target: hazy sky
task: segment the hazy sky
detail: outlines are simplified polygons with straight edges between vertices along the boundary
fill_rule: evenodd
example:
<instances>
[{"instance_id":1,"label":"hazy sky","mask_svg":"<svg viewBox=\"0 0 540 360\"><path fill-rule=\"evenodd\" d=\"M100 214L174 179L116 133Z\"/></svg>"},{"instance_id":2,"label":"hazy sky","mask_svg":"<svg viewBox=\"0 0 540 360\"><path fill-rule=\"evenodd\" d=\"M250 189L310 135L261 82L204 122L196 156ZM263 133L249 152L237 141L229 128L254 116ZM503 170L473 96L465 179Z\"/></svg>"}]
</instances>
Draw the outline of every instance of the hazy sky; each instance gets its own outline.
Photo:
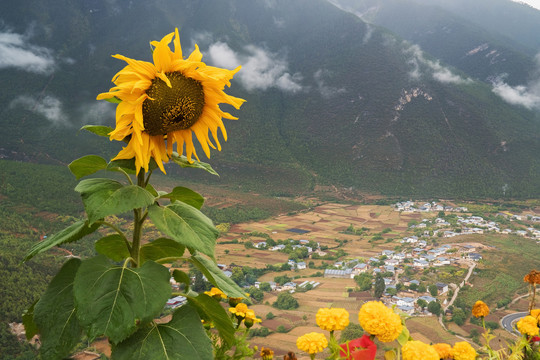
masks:
<instances>
[{"instance_id":1,"label":"hazy sky","mask_svg":"<svg viewBox=\"0 0 540 360\"><path fill-rule=\"evenodd\" d=\"M540 0L514 0L512 1L518 2L522 2L528 4L533 7L540 9Z\"/></svg>"}]
</instances>

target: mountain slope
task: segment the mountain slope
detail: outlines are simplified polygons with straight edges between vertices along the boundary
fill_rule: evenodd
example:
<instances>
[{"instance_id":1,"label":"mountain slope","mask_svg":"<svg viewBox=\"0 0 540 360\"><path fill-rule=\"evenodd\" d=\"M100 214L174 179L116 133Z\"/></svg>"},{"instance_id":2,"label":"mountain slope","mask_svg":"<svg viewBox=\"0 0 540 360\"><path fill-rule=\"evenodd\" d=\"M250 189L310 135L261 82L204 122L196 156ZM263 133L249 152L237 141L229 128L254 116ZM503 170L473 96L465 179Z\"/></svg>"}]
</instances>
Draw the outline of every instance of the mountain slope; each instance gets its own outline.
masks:
<instances>
[{"instance_id":1,"label":"mountain slope","mask_svg":"<svg viewBox=\"0 0 540 360\"><path fill-rule=\"evenodd\" d=\"M274 1L233 0L196 2L164 0L148 3L93 0L80 5L65 1L27 0L20 4L0 4L0 12L7 27L4 33L19 34L44 56L49 53L54 69L40 73L18 66L0 68L0 76L13 86L1 94L0 135L6 142L0 155L27 160L68 162L78 155L90 152L110 156L120 147L75 131L81 124L100 122L113 125L114 110L106 104L96 106L95 95L109 88L111 76L124 65L121 61L109 58L114 53L151 61L146 41L157 39L179 26L186 55L198 42L208 63L231 68L238 64L244 65L228 93L248 99L240 112L233 111L241 120L225 122L230 139L221 153L214 152L210 161L223 176L217 181L197 174L202 181L234 184L276 193L296 193L311 188L314 183L339 185L388 194L436 196L539 196L540 162L536 155L540 150L540 120L537 112L507 104L494 94L490 86L473 80L467 73L453 69L381 27L370 25L322 0ZM59 108L62 116L53 116Z\"/></svg>"}]
</instances>

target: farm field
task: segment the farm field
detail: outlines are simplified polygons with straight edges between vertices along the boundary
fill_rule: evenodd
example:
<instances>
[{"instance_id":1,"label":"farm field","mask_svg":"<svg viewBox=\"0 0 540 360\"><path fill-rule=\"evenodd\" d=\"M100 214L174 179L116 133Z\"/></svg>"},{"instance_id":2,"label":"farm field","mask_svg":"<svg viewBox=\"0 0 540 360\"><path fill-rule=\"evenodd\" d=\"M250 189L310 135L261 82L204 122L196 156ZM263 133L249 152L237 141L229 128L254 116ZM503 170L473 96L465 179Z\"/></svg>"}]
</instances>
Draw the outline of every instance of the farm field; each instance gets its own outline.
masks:
<instances>
[{"instance_id":1,"label":"farm field","mask_svg":"<svg viewBox=\"0 0 540 360\"><path fill-rule=\"evenodd\" d=\"M412 232L408 225L412 222L420 222L423 218L433 219L438 213L406 213L395 211L392 207L384 205L356 205L336 203L326 203L309 210L290 215L282 215L261 221L233 224L227 233L219 238L215 253L219 264L234 264L256 268L265 268L267 264L275 265L287 262L288 253L245 247L246 241L255 244L269 238L277 241L290 239L314 241L327 248L326 252L330 253L336 249L342 249L347 255L342 260L380 256L382 250L394 250L400 246L400 240L405 236L411 236ZM257 280L262 282L271 281L277 276L286 275L293 279L297 284L307 280L320 282L319 286L307 292L293 293L299 304L299 308L292 310L280 310L270 306L277 298L278 292L265 293L264 301L251 306L263 321L259 326L267 327L272 333L266 337L254 337L249 341L253 345L271 347L279 358L289 351L297 351L296 339L303 334L314 331L322 331L316 326L315 315L320 307L341 307L349 311L351 322L358 323L357 313L363 303L374 299L372 293L352 291L356 285L353 279L313 277L320 269L309 268L302 270L266 273ZM506 259L516 260L516 249L523 248L534 252L530 241L519 238L485 234L487 235L465 235L448 239L437 238L438 245L467 243L476 246L483 254L485 261L477 266L477 270L471 279L472 290L466 296L477 296L490 287L490 274L495 260ZM430 343L443 342L454 343L468 337L471 330L480 327L467 323L460 327L451 322L445 324L452 333L443 328L435 316L411 317L406 322L413 338ZM494 313L491 320L496 321L503 316L526 307L526 299ZM495 330L501 341L512 340L511 335L502 330ZM518 266L518 271L525 271L525 267L539 265L535 259ZM324 261L332 265L332 260L315 260L307 259L317 267ZM363 229L360 235L346 232L351 225L356 229ZM280 324L289 331L283 334L276 331ZM276 316L270 320L265 317L270 311ZM510 268L501 273L510 273L516 269ZM523 274L514 276L521 281ZM522 294L524 287L517 282ZM380 345L381 350L387 345ZM375 241L374 235L379 235Z\"/></svg>"}]
</instances>

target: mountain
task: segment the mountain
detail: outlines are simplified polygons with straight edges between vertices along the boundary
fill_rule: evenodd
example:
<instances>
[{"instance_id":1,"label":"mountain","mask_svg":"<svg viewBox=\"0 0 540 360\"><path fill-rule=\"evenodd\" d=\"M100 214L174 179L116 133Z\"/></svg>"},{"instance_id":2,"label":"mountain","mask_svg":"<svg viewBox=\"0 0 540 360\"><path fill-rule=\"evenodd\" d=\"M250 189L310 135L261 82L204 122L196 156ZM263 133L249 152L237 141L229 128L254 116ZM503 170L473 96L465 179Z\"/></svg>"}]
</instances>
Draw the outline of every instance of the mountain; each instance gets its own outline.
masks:
<instances>
[{"instance_id":1,"label":"mountain","mask_svg":"<svg viewBox=\"0 0 540 360\"><path fill-rule=\"evenodd\" d=\"M0 76L6 85L0 96L0 135L3 140L0 158L64 164L88 152L110 157L120 147L76 130L85 123L114 124L114 107L94 100L97 93L108 90L112 76L124 65L109 55L118 53L134 58L152 61L147 41L159 39L179 26L185 55L198 43L207 63L228 68L243 64L228 93L248 100L239 112L233 111L241 120L225 122L230 137L222 152L214 152L209 162L223 175L218 180L195 174L194 179L280 194L294 194L320 184L332 184L381 194L466 197L538 197L540 186L540 115L533 96L530 103L518 103L505 96L514 91L525 96L523 85L535 71L534 53L526 43L517 45L505 37L440 7L430 7L417 3L404 6L399 26L392 27L383 11L379 12L380 23L367 21L325 0L210 0L202 2L162 0L139 2L95 0L79 3L67 1L28 0L0 4L1 24L0 45L9 56L0 57ZM439 31L436 36L428 36L429 30L445 12L461 31L452 46L444 46L452 38ZM486 69L483 61L462 60L464 51L470 51L487 42L489 47L476 53L495 50L503 60ZM409 28L414 21L415 9L422 9L421 32Z\"/></svg>"}]
</instances>

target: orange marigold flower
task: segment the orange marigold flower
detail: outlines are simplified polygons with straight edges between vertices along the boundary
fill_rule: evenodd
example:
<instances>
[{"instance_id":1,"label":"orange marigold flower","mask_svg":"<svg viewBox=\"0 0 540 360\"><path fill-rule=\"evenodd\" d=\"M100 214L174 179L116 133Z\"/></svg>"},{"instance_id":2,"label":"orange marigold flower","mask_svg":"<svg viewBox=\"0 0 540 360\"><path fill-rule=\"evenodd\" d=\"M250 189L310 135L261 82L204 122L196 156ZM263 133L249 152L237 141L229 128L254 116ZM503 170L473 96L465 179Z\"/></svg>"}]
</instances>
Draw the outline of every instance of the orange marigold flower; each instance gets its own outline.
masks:
<instances>
[{"instance_id":1,"label":"orange marigold flower","mask_svg":"<svg viewBox=\"0 0 540 360\"><path fill-rule=\"evenodd\" d=\"M263 360L272 360L274 355L274 353L271 349L263 347L262 347L260 355Z\"/></svg>"},{"instance_id":2,"label":"orange marigold flower","mask_svg":"<svg viewBox=\"0 0 540 360\"><path fill-rule=\"evenodd\" d=\"M439 360L439 355L435 348L431 346L420 341L416 341L412 340L407 342L402 348L402 354L403 360Z\"/></svg>"},{"instance_id":3,"label":"orange marigold flower","mask_svg":"<svg viewBox=\"0 0 540 360\"><path fill-rule=\"evenodd\" d=\"M316 321L318 326L323 330L331 331L338 330L342 330L346 328L349 324L349 313L343 308L320 308L316 315Z\"/></svg>"},{"instance_id":4,"label":"orange marigold flower","mask_svg":"<svg viewBox=\"0 0 540 360\"><path fill-rule=\"evenodd\" d=\"M540 271L535 270L531 270L524 278L524 281L529 283L532 284L540 284Z\"/></svg>"},{"instance_id":5,"label":"orange marigold flower","mask_svg":"<svg viewBox=\"0 0 540 360\"><path fill-rule=\"evenodd\" d=\"M490 311L489 307L482 301L478 300L474 305L472 309L472 313L476 318L483 317L489 315Z\"/></svg>"},{"instance_id":6,"label":"orange marigold flower","mask_svg":"<svg viewBox=\"0 0 540 360\"><path fill-rule=\"evenodd\" d=\"M472 360L476 359L477 354L475 350L468 342L464 341L460 342L458 342L454 344L453 351L453 356L454 360Z\"/></svg>"},{"instance_id":7,"label":"orange marigold flower","mask_svg":"<svg viewBox=\"0 0 540 360\"><path fill-rule=\"evenodd\" d=\"M324 334L315 332L311 332L299 337L296 342L298 349L299 349L310 354L315 354L321 352L328 346L328 342Z\"/></svg>"},{"instance_id":8,"label":"orange marigold flower","mask_svg":"<svg viewBox=\"0 0 540 360\"><path fill-rule=\"evenodd\" d=\"M533 336L539 335L539 331L537 318L534 317L530 315L527 315L518 321L516 325L519 332L524 335Z\"/></svg>"},{"instance_id":9,"label":"orange marigold flower","mask_svg":"<svg viewBox=\"0 0 540 360\"><path fill-rule=\"evenodd\" d=\"M452 347L448 344L444 343L438 343L433 345L434 349L436 350L439 355L440 359L453 359L453 351Z\"/></svg>"},{"instance_id":10,"label":"orange marigold flower","mask_svg":"<svg viewBox=\"0 0 540 360\"><path fill-rule=\"evenodd\" d=\"M403 328L400 316L391 309L387 307L380 301L371 301L362 305L358 316L360 324L365 331L377 337L380 342L390 342L396 339L401 333Z\"/></svg>"}]
</instances>

